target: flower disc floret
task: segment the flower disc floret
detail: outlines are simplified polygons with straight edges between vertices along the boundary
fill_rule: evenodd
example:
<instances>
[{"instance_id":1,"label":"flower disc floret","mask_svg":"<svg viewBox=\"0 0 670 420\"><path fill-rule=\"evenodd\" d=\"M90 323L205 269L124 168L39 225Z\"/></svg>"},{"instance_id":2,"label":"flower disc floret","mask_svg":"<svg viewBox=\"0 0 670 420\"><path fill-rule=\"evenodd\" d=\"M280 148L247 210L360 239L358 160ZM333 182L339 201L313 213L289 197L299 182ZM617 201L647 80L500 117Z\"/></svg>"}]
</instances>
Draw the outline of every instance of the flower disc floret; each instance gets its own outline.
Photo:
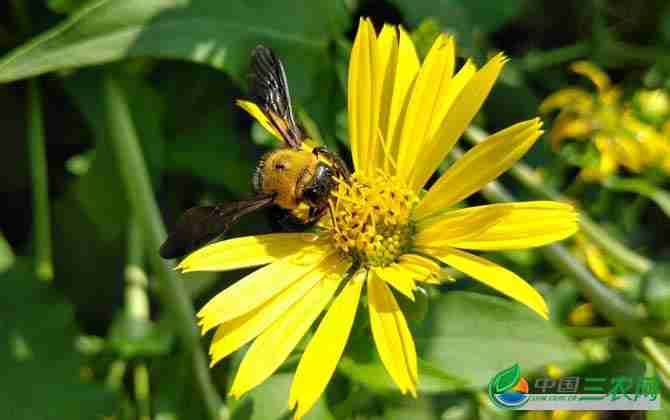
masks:
<instances>
[{"instance_id":1,"label":"flower disc floret","mask_svg":"<svg viewBox=\"0 0 670 420\"><path fill-rule=\"evenodd\" d=\"M415 229L412 217L413 210L419 201L415 193L409 189L396 177L389 176L379 171L374 176L354 173L348 181L341 181L333 193L332 208L332 217L324 218L321 226L331 237L336 248L365 267L384 267L394 262L411 247Z\"/></svg>"}]
</instances>

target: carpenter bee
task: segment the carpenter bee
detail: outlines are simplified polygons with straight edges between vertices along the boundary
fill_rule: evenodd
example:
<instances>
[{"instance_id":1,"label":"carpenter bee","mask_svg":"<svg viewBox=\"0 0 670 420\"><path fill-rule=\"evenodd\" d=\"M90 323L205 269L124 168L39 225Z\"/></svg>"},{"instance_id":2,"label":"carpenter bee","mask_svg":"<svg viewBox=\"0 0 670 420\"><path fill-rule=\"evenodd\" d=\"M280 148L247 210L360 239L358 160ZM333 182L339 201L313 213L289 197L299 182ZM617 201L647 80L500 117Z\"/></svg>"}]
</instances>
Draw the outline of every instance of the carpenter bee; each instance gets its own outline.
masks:
<instances>
[{"instance_id":1,"label":"carpenter bee","mask_svg":"<svg viewBox=\"0 0 670 420\"><path fill-rule=\"evenodd\" d=\"M313 147L307 134L295 123L286 76L282 63L270 48L259 45L253 50L248 82L252 101L237 101L240 106L259 119L266 128L282 141L282 147L269 152L259 161L252 180L255 196L247 199L210 206L195 207L186 211L179 220L175 229L161 246L160 255L165 259L181 257L211 241L225 232L244 215L263 208L276 206L297 224L307 226L314 223L327 211L330 192L337 184L335 178L346 180L350 174L344 162L336 155L322 147Z\"/></svg>"}]
</instances>

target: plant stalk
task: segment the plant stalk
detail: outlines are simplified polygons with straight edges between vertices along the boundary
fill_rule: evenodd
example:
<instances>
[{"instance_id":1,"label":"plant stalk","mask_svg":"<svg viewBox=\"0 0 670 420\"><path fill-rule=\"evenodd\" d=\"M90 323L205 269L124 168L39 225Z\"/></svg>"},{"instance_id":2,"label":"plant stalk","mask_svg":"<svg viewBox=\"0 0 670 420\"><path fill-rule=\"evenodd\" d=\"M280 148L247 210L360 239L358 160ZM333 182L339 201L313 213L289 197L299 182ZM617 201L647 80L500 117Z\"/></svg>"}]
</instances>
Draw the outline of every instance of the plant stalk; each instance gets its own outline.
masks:
<instances>
[{"instance_id":1,"label":"plant stalk","mask_svg":"<svg viewBox=\"0 0 670 420\"><path fill-rule=\"evenodd\" d=\"M108 77L105 81L103 98L106 110L107 138L119 164L120 177L123 184L133 213L138 216L149 262L158 279L164 305L170 312L185 351L191 356L195 379L207 409L209 418L213 420L221 420L227 418L227 411L211 380L205 355L200 344L200 335L195 323L194 310L183 285L177 277L171 264L160 258L157 251L166 234L154 196L145 164L123 90L112 78Z\"/></svg>"},{"instance_id":2,"label":"plant stalk","mask_svg":"<svg viewBox=\"0 0 670 420\"><path fill-rule=\"evenodd\" d=\"M35 257L35 271L38 278L43 281L51 282L53 278L53 270L51 240L51 227L49 211L48 182L46 153L45 149L44 126L40 92L37 80L32 78L28 83L28 124L27 131L29 147L29 153L31 168L33 215L33 233Z\"/></svg>"}]
</instances>

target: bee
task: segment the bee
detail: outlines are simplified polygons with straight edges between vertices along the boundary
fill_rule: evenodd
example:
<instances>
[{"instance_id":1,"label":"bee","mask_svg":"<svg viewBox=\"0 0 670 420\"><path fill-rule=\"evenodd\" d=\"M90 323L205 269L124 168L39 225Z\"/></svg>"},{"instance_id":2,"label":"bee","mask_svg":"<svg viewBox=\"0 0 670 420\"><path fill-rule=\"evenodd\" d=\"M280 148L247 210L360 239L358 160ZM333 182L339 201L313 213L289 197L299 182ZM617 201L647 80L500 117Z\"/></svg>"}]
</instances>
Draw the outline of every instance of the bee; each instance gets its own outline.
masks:
<instances>
[{"instance_id":1,"label":"bee","mask_svg":"<svg viewBox=\"0 0 670 420\"><path fill-rule=\"evenodd\" d=\"M181 257L204 245L224 233L243 216L259 209L276 206L293 222L306 227L318 221L329 208L328 199L332 190L337 184L336 178L346 180L349 176L348 167L338 156L323 147L312 147L312 142L302 128L295 122L285 70L281 62L271 49L260 45L253 50L248 81L252 101L237 101L239 105L251 113L260 112L263 125L282 140L282 146L267 153L260 159L252 179L255 195L251 198L209 206L193 207L182 215L175 228L160 248L160 255L166 259Z\"/></svg>"}]
</instances>

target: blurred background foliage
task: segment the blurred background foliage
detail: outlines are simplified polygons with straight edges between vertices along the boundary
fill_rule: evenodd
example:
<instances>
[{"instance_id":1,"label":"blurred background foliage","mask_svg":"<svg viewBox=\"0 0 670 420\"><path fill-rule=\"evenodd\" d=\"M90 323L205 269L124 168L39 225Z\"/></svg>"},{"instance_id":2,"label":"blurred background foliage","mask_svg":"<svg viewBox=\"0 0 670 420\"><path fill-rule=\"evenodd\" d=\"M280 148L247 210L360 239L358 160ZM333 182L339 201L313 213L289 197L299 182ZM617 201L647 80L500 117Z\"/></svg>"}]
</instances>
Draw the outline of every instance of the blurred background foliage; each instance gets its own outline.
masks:
<instances>
[{"instance_id":1,"label":"blurred background foliage","mask_svg":"<svg viewBox=\"0 0 670 420\"><path fill-rule=\"evenodd\" d=\"M474 57L479 63L500 49L512 57L466 139L472 143L493 131L536 115L545 97L569 86L581 88L599 105L595 85L571 71L570 64L583 59L602 68L619 91L613 129L592 113L581 115L591 131L568 132L567 139L554 149L545 135L521 164L488 190L468 200L473 204L502 200L512 194L521 199L558 199L572 201L582 209L583 234L559 247L495 254L495 258L536 285L551 305L551 322L544 322L528 310L460 277L406 305L416 338L420 359L420 398L401 397L377 360L362 313L337 373L325 395L308 416L312 419L505 419L670 418L666 399L669 369L665 344L670 337L670 204L668 172L660 158L638 168L624 163L617 172L598 177L583 177L584 169L598 167L607 156L594 140L597 130L625 130L637 142L648 131L670 145L670 4L665 0L504 0L272 1L160 0L10 0L0 4L0 123L4 139L0 162L0 196L4 207L0 225L0 275L4 290L0 303L2 330L0 413L4 419L176 419L221 418L267 420L287 418L286 395L297 359L292 357L272 378L239 401L223 400L241 355L232 356L209 371L192 317L193 310L245 272L177 276L154 255L164 232L154 199L168 228L182 211L194 205L243 197L251 192L250 179L256 161L273 143L232 101L243 96L250 50L260 42L274 48L285 63L299 119L313 137L347 157L345 94L348 55L358 16L370 16L374 22L403 24L412 34L422 55L440 30L456 36L459 57ZM524 416L494 409L483 392L492 375L516 363L529 378L601 371L608 375L660 375L664 410L656 413L538 413ZM230 236L271 231L266 214L248 216L231 230ZM633 115L644 126L618 127L622 115ZM543 115L549 131L556 113ZM132 149L138 143L143 161Z\"/></svg>"}]
</instances>

